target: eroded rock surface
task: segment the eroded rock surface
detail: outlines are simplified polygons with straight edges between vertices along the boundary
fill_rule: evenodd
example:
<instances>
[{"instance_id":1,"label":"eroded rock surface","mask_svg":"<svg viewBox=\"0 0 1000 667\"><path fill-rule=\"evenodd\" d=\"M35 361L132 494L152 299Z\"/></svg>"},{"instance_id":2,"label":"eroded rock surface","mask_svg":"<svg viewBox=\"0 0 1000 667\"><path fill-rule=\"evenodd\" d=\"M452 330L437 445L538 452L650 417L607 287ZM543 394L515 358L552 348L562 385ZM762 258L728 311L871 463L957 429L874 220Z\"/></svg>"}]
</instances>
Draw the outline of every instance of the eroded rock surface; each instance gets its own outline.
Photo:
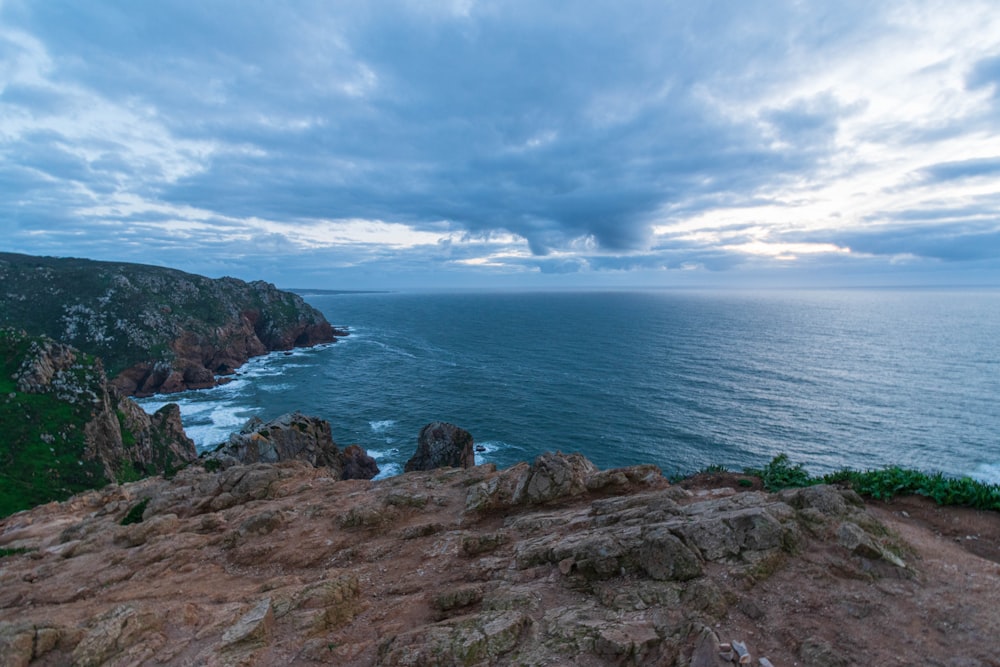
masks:
<instances>
[{"instance_id":1,"label":"eroded rock surface","mask_svg":"<svg viewBox=\"0 0 1000 667\"><path fill-rule=\"evenodd\" d=\"M959 656L968 664L992 664L991 638L1000 628L993 606L1000 592L998 566L960 551L950 539L935 542L884 512L864 507L853 493L828 486L776 494L722 490L693 493L671 485L649 465L600 472L576 455L546 454L534 462L498 472L492 465L413 472L380 481L338 480L328 469L301 462L237 465L213 474L192 466L170 480L155 478L81 495L0 520L0 548L21 551L0 558L0 654L11 665L107 664L250 665L671 665L709 664L721 640L744 639L756 656L767 656L776 666L821 659L840 664L943 664ZM145 500L142 522L122 527L121 517ZM919 549L897 531L918 539Z\"/></svg>"}]
</instances>

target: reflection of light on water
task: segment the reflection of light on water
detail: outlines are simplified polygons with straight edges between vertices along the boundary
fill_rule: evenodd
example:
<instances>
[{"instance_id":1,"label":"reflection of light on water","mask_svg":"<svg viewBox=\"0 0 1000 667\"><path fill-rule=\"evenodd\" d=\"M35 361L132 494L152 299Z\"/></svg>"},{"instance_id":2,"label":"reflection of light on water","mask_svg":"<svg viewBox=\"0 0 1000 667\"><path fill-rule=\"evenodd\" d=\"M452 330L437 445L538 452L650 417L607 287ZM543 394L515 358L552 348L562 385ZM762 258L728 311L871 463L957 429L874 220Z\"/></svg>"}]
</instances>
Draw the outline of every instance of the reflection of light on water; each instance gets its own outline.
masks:
<instances>
[{"instance_id":1,"label":"reflection of light on water","mask_svg":"<svg viewBox=\"0 0 1000 667\"><path fill-rule=\"evenodd\" d=\"M974 479L992 484L1000 484L1000 463L995 464L980 464L971 475Z\"/></svg>"}]
</instances>

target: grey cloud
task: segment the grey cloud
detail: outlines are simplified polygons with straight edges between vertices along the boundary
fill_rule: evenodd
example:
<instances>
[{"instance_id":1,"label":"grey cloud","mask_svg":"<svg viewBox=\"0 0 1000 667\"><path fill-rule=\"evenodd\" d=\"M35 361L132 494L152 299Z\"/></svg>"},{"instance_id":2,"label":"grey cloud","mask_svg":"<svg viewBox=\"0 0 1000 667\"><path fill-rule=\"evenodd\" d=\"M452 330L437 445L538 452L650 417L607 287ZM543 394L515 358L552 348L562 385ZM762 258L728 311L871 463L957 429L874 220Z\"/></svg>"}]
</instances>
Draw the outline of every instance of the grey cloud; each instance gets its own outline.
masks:
<instances>
[{"instance_id":1,"label":"grey cloud","mask_svg":"<svg viewBox=\"0 0 1000 667\"><path fill-rule=\"evenodd\" d=\"M946 181L981 176L988 176L1000 174L1000 157L974 159L942 163L923 169L923 174L929 179L935 181Z\"/></svg>"},{"instance_id":2,"label":"grey cloud","mask_svg":"<svg viewBox=\"0 0 1000 667\"><path fill-rule=\"evenodd\" d=\"M977 225L929 224L914 226L896 226L868 231L857 231L846 233L837 233L824 237L825 241L847 246L856 252L893 257L907 255L950 262L987 260L1000 264L1000 224L994 223ZM816 236L811 240L820 241Z\"/></svg>"},{"instance_id":3,"label":"grey cloud","mask_svg":"<svg viewBox=\"0 0 1000 667\"><path fill-rule=\"evenodd\" d=\"M57 129L20 135L0 142L0 176L25 205L0 201L0 214L20 224L83 232L93 223L105 225L81 246L104 256L118 251L133 258L136 230L141 230L152 250L179 254L219 271L241 257L245 267L270 271L281 256L303 266L387 267L417 272L421 261L449 271L482 249L462 244L398 252L375 246L306 252L279 235L232 241L238 219L253 217L296 223L355 217L406 223L418 229L464 231L474 236L506 231L525 237L534 256L510 262L513 270L546 272L657 271L695 264L719 271L741 266L748 258L673 238L653 240L650 226L667 213L678 218L729 206L775 205L758 194L812 174L826 163L839 122L858 110L841 105L833 92L797 99L756 119L740 119L718 107L705 90L764 97L801 72L803 53L818 60L886 28L876 7L850 0L829 11L815 3L754 1L665 4L658 0L541 3L516 1L474 4L469 16L449 16L442 5L381 0L363 3L295 2L130 3L9 0L0 6L0 20L38 38L48 53L45 85L11 84L0 95L0 105L24 114L73 116L88 95L127 111L163 135L137 154L102 133L62 136ZM88 205L113 204L117 194L206 211L208 228L175 235L155 228L172 220L169 213L113 213L94 219L73 219L73 211ZM942 164L921 174L924 179L952 179L1000 171L987 162ZM986 59L969 74L969 87L993 85L1000 60ZM776 148L754 120L764 120L787 145ZM182 178L169 168L177 150L191 167ZM189 141L201 142L198 149L177 148Z\"/></svg>"},{"instance_id":4,"label":"grey cloud","mask_svg":"<svg viewBox=\"0 0 1000 667\"><path fill-rule=\"evenodd\" d=\"M259 147L266 156L215 155L205 172L160 187L157 195L170 202L209 208L224 215L286 217L379 217L419 225L444 219L468 230L506 229L525 236L539 255L588 235L609 250L634 250L648 243L650 217L660 206L707 190L751 192L759 183L808 169L817 156L767 149L750 126L735 125L692 97L690 88L707 73L734 66L748 51L761 60L780 58L788 46L757 30L761 24L776 28L797 18L783 8L764 3L733 11L711 3L664 12L657 2L625 6L609 2L592 6L500 4L469 20L433 21L390 3L377 3L374 10L336 8L308 25L309 4L282 11L214 3L204 8L163 3L145 11L103 6L95 11L51 2L27 14L54 50L86 57L63 65L92 86L135 96L167 112L163 120L177 135ZM370 94L352 98L325 80L348 81L366 66L378 79ZM806 132L807 118L793 110L774 116L789 132ZM737 48L723 49L692 37L702 31ZM302 120L302 130L282 125Z\"/></svg>"},{"instance_id":5,"label":"grey cloud","mask_svg":"<svg viewBox=\"0 0 1000 667\"><path fill-rule=\"evenodd\" d=\"M993 93L994 97L1000 98L1000 54L980 60L975 65L967 78L966 83L969 88L975 89L989 86L993 86Z\"/></svg>"}]
</instances>

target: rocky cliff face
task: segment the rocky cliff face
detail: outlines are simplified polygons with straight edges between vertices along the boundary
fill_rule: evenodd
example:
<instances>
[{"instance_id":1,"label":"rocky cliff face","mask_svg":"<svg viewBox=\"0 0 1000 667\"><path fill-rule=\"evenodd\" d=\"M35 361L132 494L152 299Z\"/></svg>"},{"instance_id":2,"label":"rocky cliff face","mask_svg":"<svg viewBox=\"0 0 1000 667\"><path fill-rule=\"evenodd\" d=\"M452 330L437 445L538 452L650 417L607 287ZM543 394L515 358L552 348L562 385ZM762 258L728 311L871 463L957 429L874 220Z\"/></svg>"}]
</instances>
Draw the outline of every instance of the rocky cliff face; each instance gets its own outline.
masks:
<instances>
[{"instance_id":1,"label":"rocky cliff face","mask_svg":"<svg viewBox=\"0 0 1000 667\"><path fill-rule=\"evenodd\" d=\"M145 395L214 386L218 375L230 373L252 357L270 351L329 342L345 332L334 330L321 314L296 295L259 281L249 283L232 278L212 279L163 268L144 265L35 257L0 252L0 325L8 325L45 335L102 358L114 385L124 394Z\"/></svg>"},{"instance_id":2,"label":"rocky cliff face","mask_svg":"<svg viewBox=\"0 0 1000 667\"><path fill-rule=\"evenodd\" d=\"M108 384L100 360L67 345L42 337L33 337L13 329L0 329L0 420L5 430L0 446L0 516L87 489L96 488L113 481L133 481L143 475L163 473L179 467L196 458L193 442L184 435L177 406L170 404L151 416Z\"/></svg>"},{"instance_id":3,"label":"rocky cliff face","mask_svg":"<svg viewBox=\"0 0 1000 667\"><path fill-rule=\"evenodd\" d=\"M214 474L193 465L170 480L158 478L92 492L0 520L0 653L9 665L438 665L711 666L733 664L720 641L743 640L755 663L766 655L774 665L993 664L1000 582L996 563L972 556L950 537L942 537L898 513L865 506L855 493L829 486L774 494L721 488L690 492L668 483L652 465L601 471L580 456L549 454L501 472L490 466L413 472L375 482L337 480L330 470L299 462L235 466Z\"/></svg>"}]
</instances>

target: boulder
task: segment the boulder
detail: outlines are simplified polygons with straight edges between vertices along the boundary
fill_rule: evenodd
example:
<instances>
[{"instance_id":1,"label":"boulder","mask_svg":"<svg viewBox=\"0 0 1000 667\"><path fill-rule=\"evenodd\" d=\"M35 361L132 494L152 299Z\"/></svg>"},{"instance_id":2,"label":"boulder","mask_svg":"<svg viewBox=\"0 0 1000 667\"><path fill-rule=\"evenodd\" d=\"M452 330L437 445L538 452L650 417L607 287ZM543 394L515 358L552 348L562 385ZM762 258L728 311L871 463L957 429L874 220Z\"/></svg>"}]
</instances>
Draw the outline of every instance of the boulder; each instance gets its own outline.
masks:
<instances>
[{"instance_id":1,"label":"boulder","mask_svg":"<svg viewBox=\"0 0 1000 667\"><path fill-rule=\"evenodd\" d=\"M472 511L485 511L520 505L536 505L587 493L589 486L599 490L617 482L615 474L620 473L622 487L629 487L629 479L621 469L604 474L599 472L595 465L580 454L567 454L546 452L538 456L531 466L521 463L494 475L471 488L466 498L466 509ZM643 474L635 473L641 484L647 484L645 470ZM662 481L657 469L656 479ZM594 478L600 479L594 484Z\"/></svg>"},{"instance_id":2,"label":"boulder","mask_svg":"<svg viewBox=\"0 0 1000 667\"><path fill-rule=\"evenodd\" d=\"M525 499L528 504L540 504L559 498L579 495L587 491L587 481L589 476L598 472L597 467L581 454L564 455L560 452L552 453L547 452L538 456L533 465L525 490Z\"/></svg>"},{"instance_id":3,"label":"boulder","mask_svg":"<svg viewBox=\"0 0 1000 667\"><path fill-rule=\"evenodd\" d=\"M273 463L290 460L306 461L316 467L329 467L337 469L339 478L340 464L339 451L332 438L329 422L297 412L283 415L267 423L257 418L252 419L238 432L231 435L229 441L214 452L210 458L216 458L225 463L251 464L258 463Z\"/></svg>"},{"instance_id":4,"label":"boulder","mask_svg":"<svg viewBox=\"0 0 1000 667\"><path fill-rule=\"evenodd\" d=\"M473 438L469 432L451 423L439 422L432 422L421 429L418 439L417 449L405 466L405 471L430 470L443 467L468 468L475 466Z\"/></svg>"},{"instance_id":5,"label":"boulder","mask_svg":"<svg viewBox=\"0 0 1000 667\"><path fill-rule=\"evenodd\" d=\"M374 458L368 455L363 448L355 444L347 447L341 452L342 468L342 479L361 479L366 480L371 479L378 475L380 470Z\"/></svg>"},{"instance_id":6,"label":"boulder","mask_svg":"<svg viewBox=\"0 0 1000 667\"><path fill-rule=\"evenodd\" d=\"M283 415L266 423L258 417L251 418L239 432L231 434L229 441L205 456L205 461L216 461L224 467L262 463L275 463L285 461L301 461L316 467L330 468L336 479L371 479L380 471L374 460L359 445L352 445L341 451L332 438L330 423L325 420L296 412Z\"/></svg>"}]
</instances>

